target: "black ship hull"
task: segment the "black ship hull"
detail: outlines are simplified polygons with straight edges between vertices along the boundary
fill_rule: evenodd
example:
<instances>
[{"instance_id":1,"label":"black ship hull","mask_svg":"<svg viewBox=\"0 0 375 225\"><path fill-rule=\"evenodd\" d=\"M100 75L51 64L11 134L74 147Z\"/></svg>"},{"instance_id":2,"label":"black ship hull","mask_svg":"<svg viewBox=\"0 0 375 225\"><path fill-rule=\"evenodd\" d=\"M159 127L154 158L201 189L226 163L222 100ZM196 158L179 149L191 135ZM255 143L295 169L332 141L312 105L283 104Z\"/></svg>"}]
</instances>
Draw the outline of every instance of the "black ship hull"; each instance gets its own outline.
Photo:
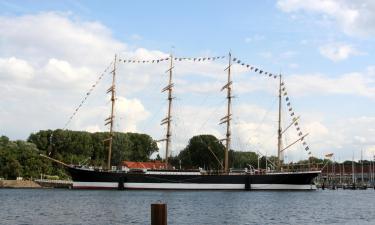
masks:
<instances>
[{"instance_id":1,"label":"black ship hull","mask_svg":"<svg viewBox=\"0 0 375 225\"><path fill-rule=\"evenodd\" d=\"M250 174L208 175L203 175L199 173L179 172L157 172L149 174L145 173L134 173L116 172L88 170L80 168L68 167L68 170L73 180L73 189L154 189L209 190L315 190L314 178L320 174L320 171L297 172L289 173Z\"/></svg>"}]
</instances>

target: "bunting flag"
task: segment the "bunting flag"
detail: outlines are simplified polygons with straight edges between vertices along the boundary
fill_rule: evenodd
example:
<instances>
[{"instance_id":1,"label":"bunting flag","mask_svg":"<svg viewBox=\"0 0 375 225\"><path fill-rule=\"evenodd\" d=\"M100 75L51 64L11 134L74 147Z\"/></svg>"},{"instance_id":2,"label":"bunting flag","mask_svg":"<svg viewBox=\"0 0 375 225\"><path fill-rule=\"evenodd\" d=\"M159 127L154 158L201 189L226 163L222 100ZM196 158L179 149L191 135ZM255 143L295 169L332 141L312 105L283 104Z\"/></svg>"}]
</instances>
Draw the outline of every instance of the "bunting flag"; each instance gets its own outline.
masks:
<instances>
[{"instance_id":1,"label":"bunting flag","mask_svg":"<svg viewBox=\"0 0 375 225\"><path fill-rule=\"evenodd\" d=\"M280 86L281 84L281 89L282 95L285 99L289 114L291 117L293 121L295 128L305 150L309 152L308 153L310 156L311 154L310 148L304 139L303 132L302 132L298 122L296 122L297 118L295 117L295 113L291 104L290 99L288 96L288 93L285 86L285 82L281 80ZM277 79L278 75L272 73L256 67L250 65L241 60L236 57L235 57L231 60L235 63L246 68L249 68L250 70L260 74L262 74L271 78Z\"/></svg>"},{"instance_id":2,"label":"bunting flag","mask_svg":"<svg viewBox=\"0 0 375 225\"><path fill-rule=\"evenodd\" d=\"M289 114L291 117L296 130L297 134L300 139L299 139L304 147L305 151L307 151L310 156L311 154L310 148L304 139L304 135L303 132L302 132L298 122L296 122L298 118L295 117L295 113L291 104L290 99L288 96L288 93L285 86L285 82L281 80L280 86L281 84L281 89L282 95L285 99ZM250 65L241 60L236 57L235 57L231 60L235 63L246 68L249 68L250 70L260 74L262 74L271 78L277 79L278 75L272 73L256 67Z\"/></svg>"},{"instance_id":3,"label":"bunting flag","mask_svg":"<svg viewBox=\"0 0 375 225\"><path fill-rule=\"evenodd\" d=\"M239 65L249 69L252 71L255 70L253 71L260 74L264 74L264 75L269 77L270 78L274 78L275 80L278 76L274 74L264 70L250 65L251 64L246 64L245 62L241 60L236 57L235 57L231 60L235 63L239 64Z\"/></svg>"},{"instance_id":4,"label":"bunting flag","mask_svg":"<svg viewBox=\"0 0 375 225\"><path fill-rule=\"evenodd\" d=\"M292 106L290 99L289 95L288 97L287 89L285 85L285 81L283 81L279 84L281 84L281 88L282 96L284 96L285 101L288 108L288 111L291 117L298 136L299 137L303 147L306 152L310 155L312 154L310 150L310 148L307 143L304 139L304 134L301 130L301 128L299 122L297 122L298 118L299 117L295 117L295 113Z\"/></svg>"},{"instance_id":5,"label":"bunting flag","mask_svg":"<svg viewBox=\"0 0 375 225\"><path fill-rule=\"evenodd\" d=\"M174 61L188 61L197 62L208 61L212 61L225 58L225 56L217 56L213 57L197 57L193 58L189 57L190 58L184 57L173 57ZM139 63L137 64L144 63L151 63L151 64L155 63L159 63L161 62L170 60L170 57L166 57L168 58L163 58L147 60L143 60L125 59L119 59L118 61L120 62L129 64L130 63Z\"/></svg>"},{"instance_id":6,"label":"bunting flag","mask_svg":"<svg viewBox=\"0 0 375 225\"><path fill-rule=\"evenodd\" d=\"M107 74L108 70L112 67L114 62L111 62L107 67L99 76L95 83L92 85L91 85L90 89L86 92L85 96L80 103L75 109L72 114L69 118L67 122L65 124L63 129L65 130L70 123L73 119L74 117L80 109L84 104L97 85L98 85L101 79Z\"/></svg>"}]
</instances>

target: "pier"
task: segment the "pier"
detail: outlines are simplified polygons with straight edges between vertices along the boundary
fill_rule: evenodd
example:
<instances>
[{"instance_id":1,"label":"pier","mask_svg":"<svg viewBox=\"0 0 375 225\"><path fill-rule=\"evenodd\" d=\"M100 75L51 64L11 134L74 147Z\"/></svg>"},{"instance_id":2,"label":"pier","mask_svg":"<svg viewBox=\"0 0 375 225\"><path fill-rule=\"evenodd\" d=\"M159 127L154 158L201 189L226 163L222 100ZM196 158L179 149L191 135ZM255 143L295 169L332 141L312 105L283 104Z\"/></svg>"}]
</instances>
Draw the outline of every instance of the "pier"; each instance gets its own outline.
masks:
<instances>
[{"instance_id":1,"label":"pier","mask_svg":"<svg viewBox=\"0 0 375 225\"><path fill-rule=\"evenodd\" d=\"M34 181L39 184L41 187L46 188L71 188L73 183L69 180L60 180L42 179L38 179Z\"/></svg>"},{"instance_id":2,"label":"pier","mask_svg":"<svg viewBox=\"0 0 375 225\"><path fill-rule=\"evenodd\" d=\"M322 171L321 175L317 179L317 187L328 189L339 189L339 188L352 190L372 188L375 188L375 184L374 163L366 161L367 162L363 162L337 163L336 162L328 164Z\"/></svg>"}]
</instances>

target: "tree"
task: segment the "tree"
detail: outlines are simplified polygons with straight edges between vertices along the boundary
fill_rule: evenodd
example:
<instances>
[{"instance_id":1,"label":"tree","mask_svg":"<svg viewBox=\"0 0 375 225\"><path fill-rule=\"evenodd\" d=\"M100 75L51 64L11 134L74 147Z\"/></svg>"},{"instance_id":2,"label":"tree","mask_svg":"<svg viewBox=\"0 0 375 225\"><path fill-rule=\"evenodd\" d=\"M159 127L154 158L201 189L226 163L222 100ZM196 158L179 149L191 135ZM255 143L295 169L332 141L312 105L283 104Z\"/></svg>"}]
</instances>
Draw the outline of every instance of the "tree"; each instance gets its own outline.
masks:
<instances>
[{"instance_id":1,"label":"tree","mask_svg":"<svg viewBox=\"0 0 375 225\"><path fill-rule=\"evenodd\" d=\"M258 159L258 155L254 152L245 152L230 150L229 153L229 163L231 168L244 168L249 166L247 165L250 165L256 168L257 167Z\"/></svg>"},{"instance_id":2,"label":"tree","mask_svg":"<svg viewBox=\"0 0 375 225\"><path fill-rule=\"evenodd\" d=\"M7 145L9 142L9 138L5 136L1 136L0 139L0 147L3 146Z\"/></svg>"},{"instance_id":3,"label":"tree","mask_svg":"<svg viewBox=\"0 0 375 225\"><path fill-rule=\"evenodd\" d=\"M211 135L197 135L190 139L188 144L185 149L181 151L178 157L181 161L182 168L196 168L200 167L205 168L211 170L221 170L222 168L221 164L223 163L224 157L224 150L225 148L215 136Z\"/></svg>"},{"instance_id":4,"label":"tree","mask_svg":"<svg viewBox=\"0 0 375 225\"><path fill-rule=\"evenodd\" d=\"M121 164L120 163L125 160L134 161L146 161L150 160L150 157L153 153L158 151L158 147L156 142L150 136L146 134L130 133L115 133L113 143L112 164L115 165Z\"/></svg>"},{"instance_id":5,"label":"tree","mask_svg":"<svg viewBox=\"0 0 375 225\"><path fill-rule=\"evenodd\" d=\"M2 170L3 170L2 174L3 173L7 179L14 179L20 176L22 168L20 164L16 159L10 158L9 158L6 163Z\"/></svg>"},{"instance_id":6,"label":"tree","mask_svg":"<svg viewBox=\"0 0 375 225\"><path fill-rule=\"evenodd\" d=\"M83 131L74 131L57 129L53 131L52 130L40 131L29 136L28 140L36 145L38 149L54 158L67 163L78 164L85 162L88 164L96 166L105 166L106 164L108 151L108 142L103 142L110 137L109 132L101 132L91 133ZM156 143L148 134L128 133L115 132L113 139L111 163L113 165L119 165L123 160L138 161L149 161L151 154L159 150Z\"/></svg>"}]
</instances>

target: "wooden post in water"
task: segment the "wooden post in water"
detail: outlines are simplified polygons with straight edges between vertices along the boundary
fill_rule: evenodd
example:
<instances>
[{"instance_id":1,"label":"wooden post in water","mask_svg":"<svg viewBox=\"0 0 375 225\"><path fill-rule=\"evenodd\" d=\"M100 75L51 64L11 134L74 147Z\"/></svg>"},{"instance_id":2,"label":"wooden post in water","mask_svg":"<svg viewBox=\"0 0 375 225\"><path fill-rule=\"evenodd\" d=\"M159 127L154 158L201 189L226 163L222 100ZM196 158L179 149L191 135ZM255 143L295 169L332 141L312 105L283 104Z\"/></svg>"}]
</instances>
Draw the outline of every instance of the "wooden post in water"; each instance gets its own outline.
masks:
<instances>
[{"instance_id":1,"label":"wooden post in water","mask_svg":"<svg viewBox=\"0 0 375 225\"><path fill-rule=\"evenodd\" d=\"M153 203L155 204L151 204L151 225L167 225L167 205L164 203Z\"/></svg>"}]
</instances>

